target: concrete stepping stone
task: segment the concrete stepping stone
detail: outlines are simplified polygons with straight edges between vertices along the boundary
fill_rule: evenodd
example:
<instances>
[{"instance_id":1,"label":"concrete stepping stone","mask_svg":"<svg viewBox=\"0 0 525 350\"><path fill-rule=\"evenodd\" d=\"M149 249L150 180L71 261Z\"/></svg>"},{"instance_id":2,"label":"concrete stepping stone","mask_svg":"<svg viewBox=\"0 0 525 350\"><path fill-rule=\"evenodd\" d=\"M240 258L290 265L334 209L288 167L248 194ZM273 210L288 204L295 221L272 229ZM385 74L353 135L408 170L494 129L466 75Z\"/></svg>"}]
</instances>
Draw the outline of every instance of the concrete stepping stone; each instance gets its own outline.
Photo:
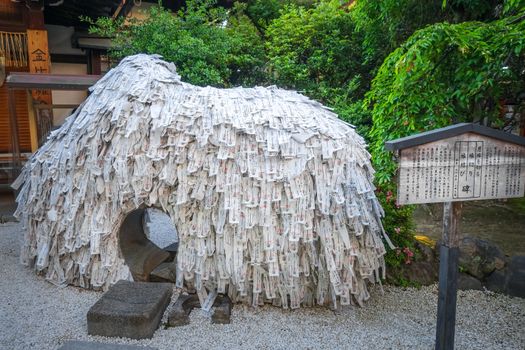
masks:
<instances>
[{"instance_id":1,"label":"concrete stepping stone","mask_svg":"<svg viewBox=\"0 0 525 350\"><path fill-rule=\"evenodd\" d=\"M157 348L146 346L142 346L122 344L116 344L96 342L86 341L76 341L68 341L63 344L58 350L157 350Z\"/></svg>"},{"instance_id":2,"label":"concrete stepping stone","mask_svg":"<svg viewBox=\"0 0 525 350\"><path fill-rule=\"evenodd\" d=\"M133 282L121 280L111 287L90 309L87 314L88 334L112 337L125 337L135 339L151 338L159 325L163 314L170 302L173 287L172 284L166 283Z\"/></svg>"}]
</instances>

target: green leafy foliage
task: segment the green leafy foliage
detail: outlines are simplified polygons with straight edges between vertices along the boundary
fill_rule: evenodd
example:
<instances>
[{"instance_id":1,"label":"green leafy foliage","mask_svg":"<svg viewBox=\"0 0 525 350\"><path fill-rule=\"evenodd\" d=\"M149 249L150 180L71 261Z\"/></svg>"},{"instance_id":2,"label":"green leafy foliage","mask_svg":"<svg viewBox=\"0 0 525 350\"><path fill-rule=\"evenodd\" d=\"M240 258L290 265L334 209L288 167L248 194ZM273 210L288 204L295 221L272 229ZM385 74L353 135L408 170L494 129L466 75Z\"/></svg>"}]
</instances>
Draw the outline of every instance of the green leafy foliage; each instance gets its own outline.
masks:
<instances>
[{"instance_id":1,"label":"green leafy foliage","mask_svg":"<svg viewBox=\"0 0 525 350\"><path fill-rule=\"evenodd\" d=\"M414 0L384 0L378 1L366 0L364 1L356 1L351 11L358 30L363 33L364 37L362 48L366 56L366 60L376 68L380 66L386 56L406 40L417 30L423 28L427 25L445 21L455 23L474 20L481 20L494 19L496 7L501 4L502 0L458 0L446 1L444 6L443 0L432 0L428 1Z\"/></svg>"},{"instance_id":2,"label":"green leafy foliage","mask_svg":"<svg viewBox=\"0 0 525 350\"><path fill-rule=\"evenodd\" d=\"M504 2L503 11L504 15L514 15L521 12L525 9L525 0L505 0Z\"/></svg>"},{"instance_id":3,"label":"green leafy foliage","mask_svg":"<svg viewBox=\"0 0 525 350\"><path fill-rule=\"evenodd\" d=\"M367 95L366 104L372 110L373 126L369 135L371 140L371 151L381 198L385 198L385 191L390 194L391 201L381 200L387 214L385 226L391 231L393 223L404 230L410 227L411 206L397 208L394 201L396 190L395 184L396 164L391 154L383 149L385 141L463 121L497 121L500 111L499 102L503 97L518 100L525 89L525 75L523 68L525 61L525 18L522 14L488 23L468 22L457 24L440 23L419 30L402 45L387 57L373 81L371 90ZM397 244L405 244L402 233L393 237Z\"/></svg>"},{"instance_id":4,"label":"green leafy foliage","mask_svg":"<svg viewBox=\"0 0 525 350\"><path fill-rule=\"evenodd\" d=\"M390 156L383 148L384 141L464 121L479 121L487 117L495 119L499 114L499 100L503 97L518 99L520 94L525 88L523 65L525 58L525 21L519 15L490 23L468 22L457 24L440 23L418 31L404 44L387 57L373 81L371 90L367 95L367 103L372 106L373 126L370 135L373 141L372 148L375 164L379 172L377 179L380 185L391 181L395 168Z\"/></svg>"},{"instance_id":5,"label":"green leafy foliage","mask_svg":"<svg viewBox=\"0 0 525 350\"><path fill-rule=\"evenodd\" d=\"M319 1L311 0L249 0L245 2L248 4L246 13L261 32L264 32L265 30L272 21L280 16L280 11L289 5L295 5L305 7L312 7Z\"/></svg>"},{"instance_id":6,"label":"green leafy foliage","mask_svg":"<svg viewBox=\"0 0 525 350\"><path fill-rule=\"evenodd\" d=\"M176 15L158 6L151 7L145 20L132 19L127 21L123 19L100 18L92 22L91 32L112 38L114 47L110 52L111 56L116 59L138 53L161 54L165 60L174 62L184 80L197 85L211 85L220 87L245 84L250 85L256 83L262 76L261 72L264 61L264 46L256 29L244 14L241 5L234 8L234 15L230 16L221 7L213 7L216 1L208 0L187 1L187 7Z\"/></svg>"}]
</instances>

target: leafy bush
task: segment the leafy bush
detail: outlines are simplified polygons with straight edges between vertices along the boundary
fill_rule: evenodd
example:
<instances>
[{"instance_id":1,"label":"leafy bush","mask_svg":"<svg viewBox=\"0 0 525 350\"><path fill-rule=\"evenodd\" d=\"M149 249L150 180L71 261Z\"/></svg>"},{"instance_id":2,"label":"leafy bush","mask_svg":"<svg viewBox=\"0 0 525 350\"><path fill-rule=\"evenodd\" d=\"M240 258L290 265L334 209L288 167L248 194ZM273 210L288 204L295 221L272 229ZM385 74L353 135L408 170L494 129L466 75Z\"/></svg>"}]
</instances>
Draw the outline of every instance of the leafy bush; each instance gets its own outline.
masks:
<instances>
[{"instance_id":1,"label":"leafy bush","mask_svg":"<svg viewBox=\"0 0 525 350\"><path fill-rule=\"evenodd\" d=\"M303 7L312 7L319 1L313 0L246 0L247 8L246 12L248 16L261 32L264 32L271 22L272 21L280 16L280 12L288 5L295 5Z\"/></svg>"},{"instance_id":2,"label":"leafy bush","mask_svg":"<svg viewBox=\"0 0 525 350\"><path fill-rule=\"evenodd\" d=\"M384 141L464 121L480 121L487 117L496 120L500 112L499 100L504 97L519 100L520 95L525 89L525 73L523 69L525 58L525 22L522 14L489 23L475 22L467 22L459 24L440 23L418 31L404 44L388 56L372 83L372 88L367 95L367 101L372 107L373 127L370 135L373 141L372 152L375 156L375 164L379 172L377 178L379 185L391 181L396 168L389 155L383 148Z\"/></svg>"}]
</instances>

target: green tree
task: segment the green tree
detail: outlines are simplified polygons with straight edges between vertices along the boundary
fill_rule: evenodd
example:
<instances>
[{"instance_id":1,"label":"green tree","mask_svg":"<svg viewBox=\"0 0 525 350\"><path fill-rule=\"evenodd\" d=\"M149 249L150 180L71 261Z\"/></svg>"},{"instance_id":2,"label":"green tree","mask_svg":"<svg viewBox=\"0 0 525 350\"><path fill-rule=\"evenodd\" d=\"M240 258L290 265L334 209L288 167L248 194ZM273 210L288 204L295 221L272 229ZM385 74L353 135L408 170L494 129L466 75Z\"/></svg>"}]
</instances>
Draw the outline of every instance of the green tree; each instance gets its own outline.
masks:
<instances>
[{"instance_id":1,"label":"green tree","mask_svg":"<svg viewBox=\"0 0 525 350\"><path fill-rule=\"evenodd\" d=\"M261 32L264 33L266 29L272 21L280 16L280 11L284 9L288 5L295 5L305 7L311 7L318 1L312 0L246 0L247 6L246 12L248 16Z\"/></svg>"},{"instance_id":2,"label":"green tree","mask_svg":"<svg viewBox=\"0 0 525 350\"><path fill-rule=\"evenodd\" d=\"M490 20L495 19L497 8L504 2L500 0L452 0L447 1L439 0L362 0L356 2L351 11L358 30L363 34L364 38L362 44L366 59L374 68L378 68L389 54L403 43L417 30L429 25L445 21L455 23L476 20Z\"/></svg>"},{"instance_id":3,"label":"green tree","mask_svg":"<svg viewBox=\"0 0 525 350\"><path fill-rule=\"evenodd\" d=\"M344 119L363 128L360 132L366 132L366 121L370 119L365 116L360 104L355 103L364 95L367 85L362 83L370 80L367 68L362 65L363 59L361 52L361 37L356 33L351 14L340 6L339 1L322 1L311 7L307 7L290 4L282 9L278 18L274 19L266 29L266 44L270 77L277 85L298 90L332 107Z\"/></svg>"},{"instance_id":4,"label":"green tree","mask_svg":"<svg viewBox=\"0 0 525 350\"><path fill-rule=\"evenodd\" d=\"M265 56L263 43L256 29L243 13L243 8L238 6L229 13L220 7L214 7L216 0L187 0L187 7L176 15L158 5L150 8L145 20L100 18L91 22L90 32L110 37L114 45L110 53L113 58L119 59L129 55L140 53L161 54L164 59L175 63L178 71L185 81L198 85L211 85L221 87L236 85L252 85L258 83L264 77L262 73L265 60Z\"/></svg>"},{"instance_id":5,"label":"green tree","mask_svg":"<svg viewBox=\"0 0 525 350\"><path fill-rule=\"evenodd\" d=\"M476 22L467 22L459 24L440 23L418 31L404 44L390 55L385 61L373 81L371 90L367 95L367 101L372 107L374 126L370 135L374 141L371 151L375 154L376 165L381 171L377 178L380 184L390 181L395 165L390 162L390 156L383 151L383 141L464 121L479 121L486 118L496 121L500 111L499 100L503 98L519 101L525 88L525 75L523 68L525 61L525 13L488 23Z\"/></svg>"}]
</instances>

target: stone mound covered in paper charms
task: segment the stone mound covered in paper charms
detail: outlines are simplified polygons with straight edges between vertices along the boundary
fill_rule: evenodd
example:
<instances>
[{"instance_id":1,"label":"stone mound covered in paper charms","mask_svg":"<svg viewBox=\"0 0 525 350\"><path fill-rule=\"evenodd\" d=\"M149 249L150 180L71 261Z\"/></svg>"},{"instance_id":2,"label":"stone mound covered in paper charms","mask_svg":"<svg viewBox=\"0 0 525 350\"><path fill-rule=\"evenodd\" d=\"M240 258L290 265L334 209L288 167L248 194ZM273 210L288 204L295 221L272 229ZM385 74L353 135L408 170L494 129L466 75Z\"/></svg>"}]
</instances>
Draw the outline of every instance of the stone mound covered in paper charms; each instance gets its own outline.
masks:
<instances>
[{"instance_id":1,"label":"stone mound covered in paper charms","mask_svg":"<svg viewBox=\"0 0 525 350\"><path fill-rule=\"evenodd\" d=\"M373 173L364 141L353 129L325 107L295 92L268 87L221 89L195 86L181 82L174 65L163 61L157 56L137 55L126 58L92 87L88 98L29 160L17 182L21 186L17 214L27 228L21 255L22 262L31 266L53 283L106 288L121 279L133 279L118 244L119 227L128 213L139 207L157 207L169 215L178 230L180 242L177 258L177 284L180 288L185 280L192 280L195 286L228 294L233 300L259 304L265 301L291 308L337 301L344 305L356 301L360 304L369 297L366 282L377 282L384 267L381 218L382 210L374 194Z\"/></svg>"}]
</instances>

